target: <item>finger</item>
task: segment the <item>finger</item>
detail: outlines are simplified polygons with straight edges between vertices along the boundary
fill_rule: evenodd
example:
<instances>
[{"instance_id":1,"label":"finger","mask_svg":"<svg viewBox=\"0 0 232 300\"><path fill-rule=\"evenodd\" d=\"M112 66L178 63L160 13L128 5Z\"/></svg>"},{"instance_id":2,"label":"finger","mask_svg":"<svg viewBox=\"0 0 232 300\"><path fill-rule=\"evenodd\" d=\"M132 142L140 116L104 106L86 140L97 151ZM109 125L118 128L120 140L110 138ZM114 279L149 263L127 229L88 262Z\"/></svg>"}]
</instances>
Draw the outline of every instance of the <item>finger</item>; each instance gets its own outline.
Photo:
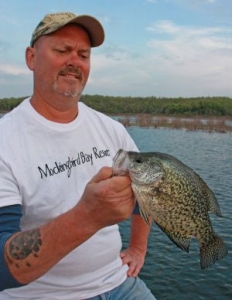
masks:
<instances>
[{"instance_id":1,"label":"finger","mask_svg":"<svg viewBox=\"0 0 232 300\"><path fill-rule=\"evenodd\" d=\"M134 276L134 275L136 268L135 264L132 263L128 265L129 267L129 268L127 272L127 276L132 277L130 276Z\"/></svg>"},{"instance_id":2,"label":"finger","mask_svg":"<svg viewBox=\"0 0 232 300\"><path fill-rule=\"evenodd\" d=\"M129 256L124 256L122 259L122 263L123 265L128 264L129 265L132 261L133 260L127 257Z\"/></svg>"},{"instance_id":3,"label":"finger","mask_svg":"<svg viewBox=\"0 0 232 300\"><path fill-rule=\"evenodd\" d=\"M141 269L141 267L137 265L134 269L132 273L131 274L132 277L137 277Z\"/></svg>"},{"instance_id":4,"label":"finger","mask_svg":"<svg viewBox=\"0 0 232 300\"><path fill-rule=\"evenodd\" d=\"M123 176L116 176L118 177L113 177L110 179L111 183L114 188L114 189L116 192L121 191L128 188L129 189L132 191L131 188L131 181L129 177L125 176L121 177Z\"/></svg>"},{"instance_id":5,"label":"finger","mask_svg":"<svg viewBox=\"0 0 232 300\"><path fill-rule=\"evenodd\" d=\"M113 171L111 167L104 167L102 168L101 168L97 174L92 178L90 182L93 183L97 183L103 180L105 180L111 177L112 177Z\"/></svg>"},{"instance_id":6,"label":"finger","mask_svg":"<svg viewBox=\"0 0 232 300\"><path fill-rule=\"evenodd\" d=\"M111 181L112 186L116 187L117 188L118 186L118 190L122 190L126 188L131 186L131 181L129 176L113 176L113 169L110 167L104 167L99 170L99 172L91 179L90 183L98 183L107 179L110 179Z\"/></svg>"}]
</instances>

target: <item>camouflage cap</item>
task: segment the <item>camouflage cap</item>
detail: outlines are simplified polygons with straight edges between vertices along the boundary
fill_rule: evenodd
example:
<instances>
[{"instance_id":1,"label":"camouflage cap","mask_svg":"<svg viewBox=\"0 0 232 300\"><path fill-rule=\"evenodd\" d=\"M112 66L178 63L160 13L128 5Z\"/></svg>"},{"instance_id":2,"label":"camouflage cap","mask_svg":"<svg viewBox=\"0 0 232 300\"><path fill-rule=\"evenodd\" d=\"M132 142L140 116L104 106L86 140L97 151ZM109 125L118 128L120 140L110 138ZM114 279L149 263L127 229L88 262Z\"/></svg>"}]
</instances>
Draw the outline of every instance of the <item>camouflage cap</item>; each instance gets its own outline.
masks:
<instances>
[{"instance_id":1,"label":"camouflage cap","mask_svg":"<svg viewBox=\"0 0 232 300\"><path fill-rule=\"evenodd\" d=\"M102 44L104 40L104 30L101 24L98 20L91 16L87 15L76 15L72 13L66 12L61 12L59 13L47 14L36 27L32 35L30 45L33 46L36 40L40 37L51 33L55 31L68 24L73 23L82 26L88 33L90 37L92 47L96 47Z\"/></svg>"}]
</instances>

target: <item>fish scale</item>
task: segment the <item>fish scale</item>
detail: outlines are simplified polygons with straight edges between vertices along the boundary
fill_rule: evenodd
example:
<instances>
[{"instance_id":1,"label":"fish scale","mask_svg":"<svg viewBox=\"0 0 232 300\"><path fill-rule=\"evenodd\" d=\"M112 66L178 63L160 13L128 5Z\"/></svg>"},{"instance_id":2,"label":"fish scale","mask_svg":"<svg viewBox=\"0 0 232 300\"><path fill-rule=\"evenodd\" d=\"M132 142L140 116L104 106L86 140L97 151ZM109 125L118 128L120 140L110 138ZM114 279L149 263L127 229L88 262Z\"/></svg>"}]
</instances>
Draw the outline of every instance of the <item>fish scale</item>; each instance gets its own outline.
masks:
<instances>
[{"instance_id":1,"label":"fish scale","mask_svg":"<svg viewBox=\"0 0 232 300\"><path fill-rule=\"evenodd\" d=\"M190 242L193 237L198 240L200 247L200 263L202 270L210 266L210 265L223 258L228 252L226 245L220 237L214 232L210 218L209 212L212 212L221 217L221 211L217 200L213 192L199 175L179 160L172 156L164 153L154 152L145 153L133 152L128 152L121 149L115 156L113 165L114 175L124 175L129 173L132 183L132 187L140 209L140 213L148 224L150 217L158 226L171 240L176 245L184 251L189 252Z\"/></svg>"}]
</instances>

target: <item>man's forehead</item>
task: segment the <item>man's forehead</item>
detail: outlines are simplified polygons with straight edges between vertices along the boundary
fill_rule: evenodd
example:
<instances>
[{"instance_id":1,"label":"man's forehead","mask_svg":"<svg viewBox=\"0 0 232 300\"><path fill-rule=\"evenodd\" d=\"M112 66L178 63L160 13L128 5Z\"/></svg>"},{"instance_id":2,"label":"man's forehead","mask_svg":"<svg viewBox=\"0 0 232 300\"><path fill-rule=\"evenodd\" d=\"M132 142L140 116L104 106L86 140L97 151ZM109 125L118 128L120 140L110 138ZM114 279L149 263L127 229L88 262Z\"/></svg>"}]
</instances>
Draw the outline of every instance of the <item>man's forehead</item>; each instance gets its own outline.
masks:
<instances>
[{"instance_id":1,"label":"man's forehead","mask_svg":"<svg viewBox=\"0 0 232 300\"><path fill-rule=\"evenodd\" d=\"M47 40L49 43L54 44L60 44L73 46L78 44L82 44L86 46L86 48L90 48L91 46L91 42L88 33L80 26L78 26L74 24L69 24L52 33L40 37L37 42L40 40Z\"/></svg>"},{"instance_id":2,"label":"man's forehead","mask_svg":"<svg viewBox=\"0 0 232 300\"><path fill-rule=\"evenodd\" d=\"M81 26L76 24L70 23L72 24L68 24L61 28L57 30L56 31L49 34L46 36L54 36L59 35L59 36L63 34L73 34L78 39L82 37L82 36L84 37L86 36L90 40L88 32Z\"/></svg>"}]
</instances>

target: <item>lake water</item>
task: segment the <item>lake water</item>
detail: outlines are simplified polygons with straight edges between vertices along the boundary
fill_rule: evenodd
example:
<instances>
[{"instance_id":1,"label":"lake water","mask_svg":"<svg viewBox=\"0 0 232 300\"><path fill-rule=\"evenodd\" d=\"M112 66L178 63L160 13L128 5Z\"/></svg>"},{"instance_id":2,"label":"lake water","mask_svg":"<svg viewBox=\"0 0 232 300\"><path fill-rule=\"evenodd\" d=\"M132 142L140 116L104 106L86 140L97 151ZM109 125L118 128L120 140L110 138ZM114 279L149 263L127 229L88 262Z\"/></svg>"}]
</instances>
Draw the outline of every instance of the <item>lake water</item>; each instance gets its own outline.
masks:
<instances>
[{"instance_id":1,"label":"lake water","mask_svg":"<svg viewBox=\"0 0 232 300\"><path fill-rule=\"evenodd\" d=\"M190 246L190 253L186 253L175 246L161 230L154 223L149 237L148 249L145 264L140 274L140 276L146 283L158 300L232 300L232 258L231 254L232 246L232 133L210 133L197 131L193 132L189 132L185 130L176 130L130 127L128 131L135 141L141 151L155 151L167 153L176 157L193 169L204 179L215 194L222 210L223 218L216 217L212 213L211 218L215 232L222 237L228 247L229 253L223 260L218 261L207 269L200 270L199 247L197 241L193 239ZM129 228L129 220L120 225L121 234L123 239L124 247L128 246Z\"/></svg>"}]
</instances>

